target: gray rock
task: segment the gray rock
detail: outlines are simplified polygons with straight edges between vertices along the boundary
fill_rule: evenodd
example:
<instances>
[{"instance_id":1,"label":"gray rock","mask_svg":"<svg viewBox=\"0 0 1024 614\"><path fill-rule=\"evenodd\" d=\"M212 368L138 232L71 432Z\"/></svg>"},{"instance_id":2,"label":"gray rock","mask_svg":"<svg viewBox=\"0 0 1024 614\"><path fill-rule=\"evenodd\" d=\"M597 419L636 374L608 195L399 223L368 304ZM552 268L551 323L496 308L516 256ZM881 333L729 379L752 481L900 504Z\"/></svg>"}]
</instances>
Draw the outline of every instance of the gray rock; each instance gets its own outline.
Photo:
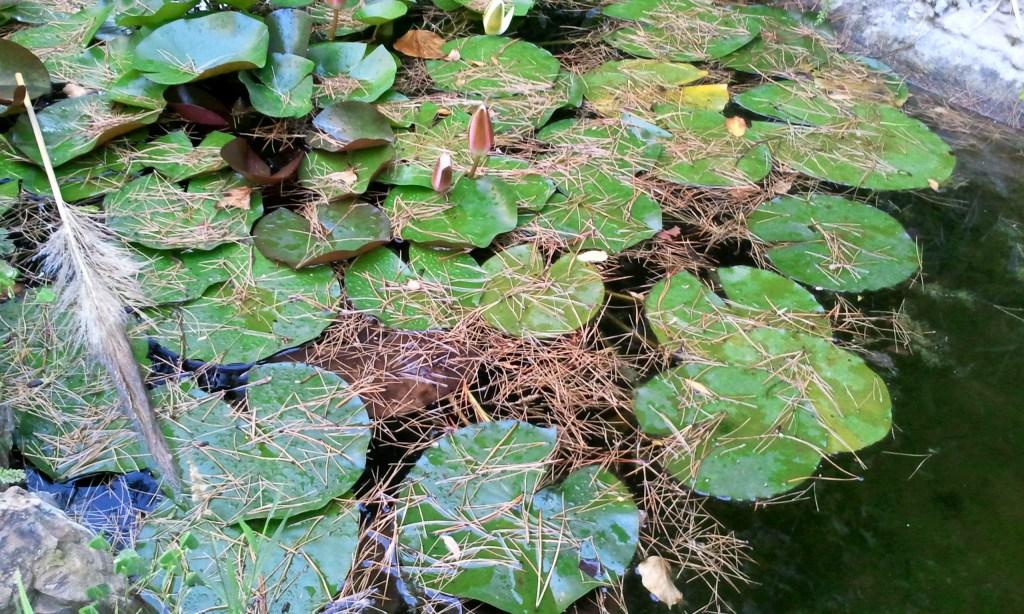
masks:
<instances>
[{"instance_id":1,"label":"gray rock","mask_svg":"<svg viewBox=\"0 0 1024 614\"><path fill-rule=\"evenodd\" d=\"M92 587L106 583L111 589L111 603L102 604L101 610L112 611L121 604L116 603L125 593L125 579L113 572L113 561L110 552L90 548L88 544L93 537L87 529L69 519L62 511L21 488L13 487L0 494L0 612L19 612L15 572L20 571L23 584L36 614L73 613L92 602L85 594Z\"/></svg>"}]
</instances>

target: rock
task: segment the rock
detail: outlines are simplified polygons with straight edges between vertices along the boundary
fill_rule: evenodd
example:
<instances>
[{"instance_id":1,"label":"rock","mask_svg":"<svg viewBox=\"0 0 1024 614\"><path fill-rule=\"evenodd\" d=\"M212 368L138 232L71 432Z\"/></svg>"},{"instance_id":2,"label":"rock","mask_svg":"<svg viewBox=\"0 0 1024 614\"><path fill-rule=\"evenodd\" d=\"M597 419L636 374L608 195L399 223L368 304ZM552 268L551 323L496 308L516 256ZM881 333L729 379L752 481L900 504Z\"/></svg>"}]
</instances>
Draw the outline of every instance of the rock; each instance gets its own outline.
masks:
<instances>
[{"instance_id":1,"label":"rock","mask_svg":"<svg viewBox=\"0 0 1024 614\"><path fill-rule=\"evenodd\" d=\"M69 519L64 513L35 495L14 486L0 494L0 612L19 612L15 572L20 570L23 584L36 614L76 612L93 601L86 596L87 589L103 584L110 586L112 599L121 599L125 592L125 579L113 572L113 562L110 552L90 548L88 544L93 537L87 529ZM102 611L111 611L122 605L111 602L97 606Z\"/></svg>"}]
</instances>

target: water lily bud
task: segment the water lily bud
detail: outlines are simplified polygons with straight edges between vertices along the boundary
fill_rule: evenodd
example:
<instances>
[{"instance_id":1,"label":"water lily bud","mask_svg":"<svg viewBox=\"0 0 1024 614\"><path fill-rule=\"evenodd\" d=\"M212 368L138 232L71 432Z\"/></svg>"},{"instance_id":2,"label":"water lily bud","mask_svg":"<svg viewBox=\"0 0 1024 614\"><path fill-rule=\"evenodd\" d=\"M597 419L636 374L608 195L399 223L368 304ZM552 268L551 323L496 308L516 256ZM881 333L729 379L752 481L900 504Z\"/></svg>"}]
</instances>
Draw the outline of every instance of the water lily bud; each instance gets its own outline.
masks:
<instances>
[{"instance_id":1,"label":"water lily bud","mask_svg":"<svg viewBox=\"0 0 1024 614\"><path fill-rule=\"evenodd\" d=\"M493 148L494 144L494 139L493 130L488 109L485 105L481 105L474 113L470 120L468 131L468 137L469 151L472 157L478 157L488 155Z\"/></svg>"},{"instance_id":2,"label":"water lily bud","mask_svg":"<svg viewBox=\"0 0 1024 614\"><path fill-rule=\"evenodd\" d=\"M514 8L505 4L504 0L491 0L487 6L483 15L483 24L485 33L489 35L499 35L504 33L508 28L514 15Z\"/></svg>"},{"instance_id":3,"label":"water lily bud","mask_svg":"<svg viewBox=\"0 0 1024 614\"><path fill-rule=\"evenodd\" d=\"M431 185L434 191L438 193L443 194L450 190L452 183L452 160L451 155L447 152L442 152L438 159L432 174L431 181Z\"/></svg>"}]
</instances>

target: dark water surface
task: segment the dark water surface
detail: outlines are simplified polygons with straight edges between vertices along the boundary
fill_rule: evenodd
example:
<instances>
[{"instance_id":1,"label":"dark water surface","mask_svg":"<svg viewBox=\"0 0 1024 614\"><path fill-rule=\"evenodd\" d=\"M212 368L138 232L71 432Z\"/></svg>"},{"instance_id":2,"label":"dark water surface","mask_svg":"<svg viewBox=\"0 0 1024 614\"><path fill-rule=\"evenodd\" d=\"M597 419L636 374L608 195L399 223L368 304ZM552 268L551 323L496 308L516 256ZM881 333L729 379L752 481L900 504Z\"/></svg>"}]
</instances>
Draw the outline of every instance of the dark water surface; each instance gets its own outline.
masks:
<instances>
[{"instance_id":1,"label":"dark water surface","mask_svg":"<svg viewBox=\"0 0 1024 614\"><path fill-rule=\"evenodd\" d=\"M841 465L862 477L861 481L820 481L805 501L756 510L715 503L713 513L752 545L756 562L747 569L756 584L732 595L727 601L739 612L1024 612L1024 294L1024 138L1015 145L958 145L960 188L940 196L958 200L955 204L914 197L879 202L897 216L921 245L924 257L923 282L893 297L875 299L882 307L903 304L906 312L928 336L914 344L913 354L893 354L893 369L884 373L893 396L895 429L891 438L859 454L867 469L860 470L848 457ZM831 470L825 476L841 477L841 471Z\"/></svg>"}]
</instances>

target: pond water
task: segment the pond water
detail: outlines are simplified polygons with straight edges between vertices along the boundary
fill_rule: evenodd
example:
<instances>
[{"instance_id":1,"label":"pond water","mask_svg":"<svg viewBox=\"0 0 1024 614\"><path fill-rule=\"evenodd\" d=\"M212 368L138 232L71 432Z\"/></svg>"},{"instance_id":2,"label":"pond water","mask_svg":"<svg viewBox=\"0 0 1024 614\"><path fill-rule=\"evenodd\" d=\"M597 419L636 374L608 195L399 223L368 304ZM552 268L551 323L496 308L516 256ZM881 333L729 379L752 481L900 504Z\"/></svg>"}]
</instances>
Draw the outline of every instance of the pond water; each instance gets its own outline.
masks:
<instances>
[{"instance_id":1,"label":"pond water","mask_svg":"<svg viewBox=\"0 0 1024 614\"><path fill-rule=\"evenodd\" d=\"M1024 344L1024 156L1020 142L1013 144L960 144L958 174L966 183L937 202L928 196L891 201L894 213L918 240L924 254L923 282L898 296L877 297L878 307L897 307L902 300L905 312L928 336L913 343L912 354L893 354L893 368L885 374L894 402L895 429L890 439L862 452L863 470L848 459L842 467L862 477L862 481L821 481L805 501L755 510L722 504L713 506L716 516L752 544L755 561L747 570L756 584L732 595L727 601L739 612L1024 612L1024 481L1019 445L1024 439L1024 371L1019 360ZM831 470L825 476L841 478L841 471Z\"/></svg>"}]
</instances>

